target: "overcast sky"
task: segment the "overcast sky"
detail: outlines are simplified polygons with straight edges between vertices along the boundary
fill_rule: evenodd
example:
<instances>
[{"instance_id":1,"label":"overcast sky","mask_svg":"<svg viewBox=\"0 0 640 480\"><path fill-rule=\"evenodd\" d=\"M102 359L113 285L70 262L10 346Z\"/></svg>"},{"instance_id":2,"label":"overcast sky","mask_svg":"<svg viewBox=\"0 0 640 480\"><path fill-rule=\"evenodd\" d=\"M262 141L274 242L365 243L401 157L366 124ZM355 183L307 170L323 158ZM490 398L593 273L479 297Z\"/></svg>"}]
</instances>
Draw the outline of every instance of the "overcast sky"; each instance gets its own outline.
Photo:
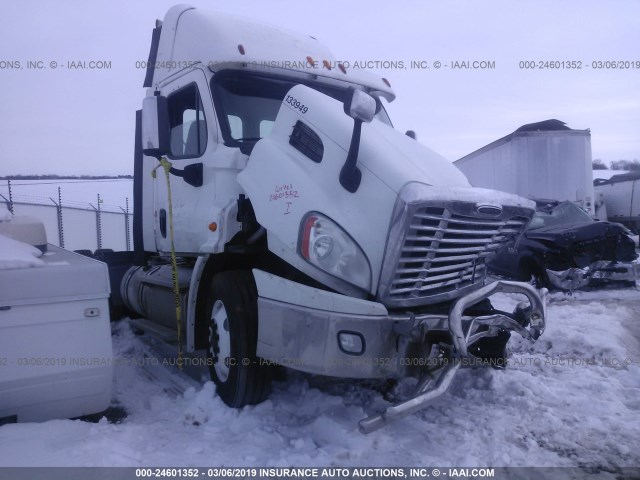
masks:
<instances>
[{"instance_id":1,"label":"overcast sky","mask_svg":"<svg viewBox=\"0 0 640 480\"><path fill-rule=\"evenodd\" d=\"M559 1L378 1L223 0L211 1L190 1L196 7L238 14L312 35L327 45L339 60L403 61L404 69L382 69L377 72L390 80L398 97L387 109L397 129L414 129L419 140L453 161L511 132L523 124L556 117L574 128L592 130L593 156L606 161L640 158L640 0L610 2L577 0ZM144 70L136 68L136 61L147 60L152 27L175 2L164 0L107 1L27 0L4 3L0 38L0 174L132 174L134 115L143 97ZM581 61L582 70L521 69L520 61ZM79 70L51 66L51 62L86 61L111 61L111 69ZM452 69L453 61L495 61L495 69ZM629 61L634 68L596 69L592 61ZM426 61L430 69L411 68L411 61ZM28 68L27 61L42 62L43 69ZM432 66L437 60L443 65L438 70Z\"/></svg>"}]
</instances>

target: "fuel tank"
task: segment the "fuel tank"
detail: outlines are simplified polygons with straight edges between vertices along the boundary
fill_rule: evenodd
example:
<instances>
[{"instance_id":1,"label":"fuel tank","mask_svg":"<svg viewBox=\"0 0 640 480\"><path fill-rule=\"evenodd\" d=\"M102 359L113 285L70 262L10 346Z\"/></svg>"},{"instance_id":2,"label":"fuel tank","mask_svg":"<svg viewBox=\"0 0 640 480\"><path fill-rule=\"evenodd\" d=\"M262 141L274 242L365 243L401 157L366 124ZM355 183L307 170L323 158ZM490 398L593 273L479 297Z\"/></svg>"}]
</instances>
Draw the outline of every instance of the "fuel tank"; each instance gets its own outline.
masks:
<instances>
[{"instance_id":1,"label":"fuel tank","mask_svg":"<svg viewBox=\"0 0 640 480\"><path fill-rule=\"evenodd\" d=\"M120 290L123 301L128 309L143 317L170 329L176 329L176 305L173 291L172 272L171 264L146 267L132 266L125 274L121 283ZM178 282L182 308L181 322L183 326L186 325L186 309L189 286L193 268L185 266L178 266Z\"/></svg>"}]
</instances>

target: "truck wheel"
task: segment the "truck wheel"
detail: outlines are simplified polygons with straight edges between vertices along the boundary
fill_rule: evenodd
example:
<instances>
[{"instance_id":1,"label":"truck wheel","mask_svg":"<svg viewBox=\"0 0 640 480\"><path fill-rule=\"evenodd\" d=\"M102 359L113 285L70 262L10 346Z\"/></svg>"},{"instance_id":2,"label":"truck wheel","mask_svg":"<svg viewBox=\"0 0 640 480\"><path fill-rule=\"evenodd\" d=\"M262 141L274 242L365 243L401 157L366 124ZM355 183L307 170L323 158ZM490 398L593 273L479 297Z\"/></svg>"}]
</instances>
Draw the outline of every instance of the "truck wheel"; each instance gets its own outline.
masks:
<instances>
[{"instance_id":1,"label":"truck wheel","mask_svg":"<svg viewBox=\"0 0 640 480\"><path fill-rule=\"evenodd\" d=\"M248 271L230 271L217 274L212 280L207 308L208 318L209 345L207 355L211 378L217 386L217 391L224 403L231 407L238 408L251 404L256 404L266 399L270 391L272 375L272 367L260 364L256 356L257 337L258 331L257 292L253 276Z\"/></svg>"}]
</instances>

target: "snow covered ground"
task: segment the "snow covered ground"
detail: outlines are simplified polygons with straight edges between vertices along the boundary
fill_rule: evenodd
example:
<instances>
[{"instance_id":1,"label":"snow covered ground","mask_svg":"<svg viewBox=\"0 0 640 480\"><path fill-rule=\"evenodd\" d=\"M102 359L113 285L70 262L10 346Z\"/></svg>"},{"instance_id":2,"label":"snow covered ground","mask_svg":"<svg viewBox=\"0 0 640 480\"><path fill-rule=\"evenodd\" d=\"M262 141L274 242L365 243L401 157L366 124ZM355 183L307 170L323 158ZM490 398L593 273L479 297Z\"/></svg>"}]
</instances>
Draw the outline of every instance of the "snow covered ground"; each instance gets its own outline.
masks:
<instances>
[{"instance_id":1,"label":"snow covered ground","mask_svg":"<svg viewBox=\"0 0 640 480\"><path fill-rule=\"evenodd\" d=\"M113 405L125 408L127 416L113 423L103 417L97 424L78 420L56 420L38 424L11 424L0 427L0 466L430 466L579 466L612 478L619 467L640 465L640 292L636 288L578 293L572 296L553 294L547 331L534 346L516 337L510 341L511 359L507 370L478 369L461 371L447 394L432 403L431 407L367 436L357 431L358 419L387 403L378 383L339 381L293 373L285 381L275 383L272 398L260 405L237 410L228 409L216 395L214 383L198 381L170 366L156 365L149 345L133 332L128 320L113 325L114 354L117 360Z\"/></svg>"}]
</instances>

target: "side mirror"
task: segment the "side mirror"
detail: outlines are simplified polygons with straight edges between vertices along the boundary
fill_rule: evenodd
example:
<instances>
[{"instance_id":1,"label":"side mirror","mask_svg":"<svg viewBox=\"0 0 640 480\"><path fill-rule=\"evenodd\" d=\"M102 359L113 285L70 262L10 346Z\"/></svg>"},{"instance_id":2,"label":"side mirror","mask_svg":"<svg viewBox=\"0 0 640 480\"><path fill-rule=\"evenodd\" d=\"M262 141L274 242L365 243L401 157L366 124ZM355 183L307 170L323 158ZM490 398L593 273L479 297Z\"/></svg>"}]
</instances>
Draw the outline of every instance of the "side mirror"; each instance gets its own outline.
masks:
<instances>
[{"instance_id":1,"label":"side mirror","mask_svg":"<svg viewBox=\"0 0 640 480\"><path fill-rule=\"evenodd\" d=\"M357 165L361 134L362 122L371 122L381 107L380 101L363 91L353 87L349 87L344 105L344 112L354 119L354 124L348 154L340 173L339 180L342 186L351 193L355 193L358 189L363 175Z\"/></svg>"},{"instance_id":2,"label":"side mirror","mask_svg":"<svg viewBox=\"0 0 640 480\"><path fill-rule=\"evenodd\" d=\"M405 133L405 135L415 140L417 140L417 135L415 131L411 130L407 130Z\"/></svg>"},{"instance_id":3,"label":"side mirror","mask_svg":"<svg viewBox=\"0 0 640 480\"><path fill-rule=\"evenodd\" d=\"M158 158L170 152L170 133L168 107L167 98L162 96L144 97L142 112L142 149L144 155L151 156Z\"/></svg>"},{"instance_id":4,"label":"side mirror","mask_svg":"<svg viewBox=\"0 0 640 480\"><path fill-rule=\"evenodd\" d=\"M178 177L182 177L185 182L190 185L196 187L201 187L203 184L203 163L193 163L185 166L183 170L179 170L173 167L170 169L170 173Z\"/></svg>"},{"instance_id":5,"label":"side mirror","mask_svg":"<svg viewBox=\"0 0 640 480\"><path fill-rule=\"evenodd\" d=\"M372 96L361 90L350 87L348 93L344 106L345 113L354 119L363 122L371 122L373 119L378 109L378 105L376 101Z\"/></svg>"}]
</instances>

